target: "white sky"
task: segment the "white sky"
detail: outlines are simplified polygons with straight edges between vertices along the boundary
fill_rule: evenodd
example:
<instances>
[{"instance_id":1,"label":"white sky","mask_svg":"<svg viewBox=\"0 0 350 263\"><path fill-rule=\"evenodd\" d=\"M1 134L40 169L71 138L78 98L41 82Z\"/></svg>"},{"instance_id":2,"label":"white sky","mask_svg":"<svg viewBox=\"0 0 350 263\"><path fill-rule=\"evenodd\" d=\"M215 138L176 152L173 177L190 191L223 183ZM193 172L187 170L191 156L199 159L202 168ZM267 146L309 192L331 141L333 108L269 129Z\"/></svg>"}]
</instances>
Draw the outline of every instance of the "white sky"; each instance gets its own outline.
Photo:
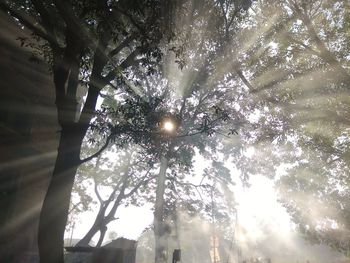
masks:
<instances>
[{"instance_id":1,"label":"white sky","mask_svg":"<svg viewBox=\"0 0 350 263\"><path fill-rule=\"evenodd\" d=\"M241 227L248 229L247 238L260 238L259 225L262 222L270 223L280 231L288 232L291 228L290 219L284 208L277 202L277 195L271 180L262 176L255 176L251 178L251 185L248 189L242 186L237 175L237 170L230 169L234 180L236 184L234 188L235 199L238 203L238 220ZM152 204L148 204L142 207L138 207L132 206L119 208L116 215L118 219L108 225L108 231L112 231L116 232L120 236L132 239L136 239L141 235L142 231L152 223L153 219ZM78 222L73 233L73 238L82 238L94 221L97 211L83 213ZM200 177L207 162L202 158L197 156L195 161L194 168L196 174ZM108 232L105 238L108 239ZM69 232L66 237L70 236Z\"/></svg>"},{"instance_id":2,"label":"white sky","mask_svg":"<svg viewBox=\"0 0 350 263\"><path fill-rule=\"evenodd\" d=\"M298 260L303 263L307 258L311 262L333 262L335 259L340 260L344 259L342 255L333 251L328 247L324 246L312 246L302 239L300 235L295 232L294 228L289 216L286 211L277 200L278 197L274 187L273 181L263 176L254 176L250 178L251 187L247 188L242 186L239 179L239 172L235 169L231 167L229 162L226 162L226 166L231 169L231 174L236 184L233 188L237 204L239 230L237 230L236 238L241 245L243 255L247 255L259 257L259 253L264 253L277 258L286 258ZM108 231L105 238L105 242L109 242L109 234L112 230L120 237L137 240L145 229L151 225L153 221L152 203L141 207L132 206L119 208L116 215L119 219L113 222L108 225ZM76 225L73 235L73 239L80 239L88 231L96 216L96 212L87 212L82 215ZM209 163L197 155L195 159L194 168L198 178L194 177L194 180L198 179L202 173L205 165ZM71 233L66 233L66 238L69 238ZM93 240L96 244L98 236ZM284 173L281 169L280 173Z\"/></svg>"}]
</instances>

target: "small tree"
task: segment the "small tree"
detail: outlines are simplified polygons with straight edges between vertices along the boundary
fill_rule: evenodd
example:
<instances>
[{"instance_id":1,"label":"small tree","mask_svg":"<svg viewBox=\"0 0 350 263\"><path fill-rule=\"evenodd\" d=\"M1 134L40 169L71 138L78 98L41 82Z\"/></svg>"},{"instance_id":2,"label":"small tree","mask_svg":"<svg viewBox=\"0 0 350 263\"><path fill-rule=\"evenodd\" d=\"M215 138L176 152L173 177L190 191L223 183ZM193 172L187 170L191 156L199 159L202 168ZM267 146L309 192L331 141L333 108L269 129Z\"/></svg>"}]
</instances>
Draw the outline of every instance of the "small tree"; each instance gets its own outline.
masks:
<instances>
[{"instance_id":1,"label":"small tree","mask_svg":"<svg viewBox=\"0 0 350 263\"><path fill-rule=\"evenodd\" d=\"M151 191L152 180L155 179L153 168L148 156L143 153L142 150L137 150L134 146L127 150L126 153L121 155L115 160L111 168L102 168L101 157L97 157L96 168L91 176L94 182L94 190L99 202L99 209L92 226L82 239L77 244L77 246L87 246L96 233L100 233L99 239L96 245L98 247L102 244L107 230L108 224L115 220L115 215L118 209L121 205L131 203L137 205L142 204L144 200L148 198L149 192ZM100 192L99 187L110 188L108 196L103 196Z\"/></svg>"}]
</instances>

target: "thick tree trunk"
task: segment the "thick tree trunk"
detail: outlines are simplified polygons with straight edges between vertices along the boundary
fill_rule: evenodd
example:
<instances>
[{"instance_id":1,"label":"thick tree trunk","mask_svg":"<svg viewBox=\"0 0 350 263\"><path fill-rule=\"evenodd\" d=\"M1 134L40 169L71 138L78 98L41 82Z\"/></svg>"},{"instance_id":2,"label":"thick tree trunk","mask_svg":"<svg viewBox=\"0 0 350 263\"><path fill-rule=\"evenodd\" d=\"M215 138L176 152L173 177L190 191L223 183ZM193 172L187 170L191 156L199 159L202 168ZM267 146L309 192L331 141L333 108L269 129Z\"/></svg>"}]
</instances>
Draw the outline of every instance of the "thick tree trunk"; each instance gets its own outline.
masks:
<instances>
[{"instance_id":1,"label":"thick tree trunk","mask_svg":"<svg viewBox=\"0 0 350 263\"><path fill-rule=\"evenodd\" d=\"M166 171L168 167L168 158L164 157L161 157L161 165L158 177L156 193L156 198L154 216L154 224L155 246L155 263L167 263L167 255L166 246L167 242L166 237L164 221L164 197L165 187L166 175Z\"/></svg>"},{"instance_id":2,"label":"thick tree trunk","mask_svg":"<svg viewBox=\"0 0 350 263\"><path fill-rule=\"evenodd\" d=\"M63 245L65 228L68 215L71 192L75 177L76 171L80 163L80 148L85 132L85 128L76 124L69 126L62 126L61 134L56 162L52 177L42 208L40 217L38 243L41 263L63 263Z\"/></svg>"},{"instance_id":3,"label":"thick tree trunk","mask_svg":"<svg viewBox=\"0 0 350 263\"><path fill-rule=\"evenodd\" d=\"M51 181L42 207L39 225L38 244L41 263L63 263L63 245L65 228L68 215L71 193L77 169L80 164L80 151L83 140L94 112L101 87L95 86L99 81L106 59L99 53L103 52L107 44L103 45L99 44L96 49L89 87L86 99L79 121L75 123L77 116L76 92L78 81L78 69L81 47L73 32L68 32L66 53L62 61L56 58L54 70L54 80L56 92L56 103L58 111L58 120L62 128L61 133L56 162Z\"/></svg>"}]
</instances>

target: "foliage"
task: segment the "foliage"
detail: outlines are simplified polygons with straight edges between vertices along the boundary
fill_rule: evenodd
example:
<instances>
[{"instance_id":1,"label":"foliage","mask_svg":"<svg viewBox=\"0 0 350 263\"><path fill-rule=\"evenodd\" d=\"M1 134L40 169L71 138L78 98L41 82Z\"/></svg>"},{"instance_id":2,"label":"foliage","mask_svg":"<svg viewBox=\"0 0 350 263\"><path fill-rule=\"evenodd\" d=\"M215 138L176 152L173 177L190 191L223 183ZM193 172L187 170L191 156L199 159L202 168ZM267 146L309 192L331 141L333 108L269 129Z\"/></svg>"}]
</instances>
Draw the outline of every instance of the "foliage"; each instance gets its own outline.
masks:
<instances>
[{"instance_id":1,"label":"foliage","mask_svg":"<svg viewBox=\"0 0 350 263\"><path fill-rule=\"evenodd\" d=\"M349 235L347 199L349 198L348 169L349 160L348 156L349 146L348 138L349 124L347 120L349 105L348 43L349 43L348 28L349 5L342 1L273 1L274 8L270 6L270 1L262 1L252 8L256 15L251 17L251 24L241 37L254 40L246 51L250 56L242 56L241 64L245 71L250 71L252 88L240 105L240 111L249 121L241 133L244 150L237 157L237 166L242 172L243 177L246 181L251 174L261 174L276 179L281 200L291 215L296 225L306 238L315 243L324 243L346 253L348 249Z\"/></svg>"}]
</instances>

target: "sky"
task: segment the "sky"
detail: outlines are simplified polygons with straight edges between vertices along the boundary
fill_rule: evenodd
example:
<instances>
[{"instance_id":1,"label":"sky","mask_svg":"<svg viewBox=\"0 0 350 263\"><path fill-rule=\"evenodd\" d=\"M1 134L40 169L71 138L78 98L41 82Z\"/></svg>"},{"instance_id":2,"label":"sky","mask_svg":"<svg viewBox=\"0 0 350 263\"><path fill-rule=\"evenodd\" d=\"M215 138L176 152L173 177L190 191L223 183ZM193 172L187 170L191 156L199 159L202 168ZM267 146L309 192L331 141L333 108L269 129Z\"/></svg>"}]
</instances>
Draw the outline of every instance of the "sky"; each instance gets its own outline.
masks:
<instances>
[{"instance_id":1,"label":"sky","mask_svg":"<svg viewBox=\"0 0 350 263\"><path fill-rule=\"evenodd\" d=\"M340 260L344 259L342 255L333 251L329 248L325 246L313 246L309 244L296 232L289 216L285 209L278 201L278 195L274 187L274 183L271 179L257 175L250 177L250 187L243 186L239 179L239 175L237 170L227 162L226 165L231 171L231 175L235 182L233 190L237 204L238 223L239 229L235 238L242 248L243 254L259 256L264 255L269 255L276 260L287 257L302 261L307 259L311 262L330 262L337 258ZM136 240L140 237L144 230L152 224L153 219L152 204L147 204L141 207L130 206L118 209L116 216L117 220L109 224L105 240L107 243L110 239L110 233L113 232L114 237L123 237ZM82 213L77 223L73 233L73 239L78 239L82 238L94 221L96 211ZM197 175L201 175L206 164L204 159L197 155L194 164L194 170ZM65 236L70 238L71 232L67 232ZM93 241L97 243L97 236Z\"/></svg>"},{"instance_id":2,"label":"sky","mask_svg":"<svg viewBox=\"0 0 350 263\"><path fill-rule=\"evenodd\" d=\"M253 176L250 181L251 186L248 188L243 186L239 181L238 171L236 170L228 163L227 166L231 170L231 174L236 184L234 187L235 199L238 204L238 219L241 225L246 228L255 229L250 235L258 235L256 222L263 220L271 222L277 222L281 230L288 231L291 227L289 217L285 210L277 201L277 194L273 187L273 182L268 178L261 176ZM142 231L152 223L153 219L152 204L147 204L142 207L129 206L128 208L123 207L118 210L116 217L120 218L113 223L110 223L110 231L115 231L118 235L133 239L137 239L141 235ZM92 224L95 216L96 210L84 213L80 218L79 226L75 229L73 234L74 238L81 238ZM194 172L199 178L206 166L206 160L197 155L194 164Z\"/></svg>"},{"instance_id":3,"label":"sky","mask_svg":"<svg viewBox=\"0 0 350 263\"><path fill-rule=\"evenodd\" d=\"M277 201L277 194L273 187L273 182L267 178L260 176L256 176L251 179L251 186L248 188L243 187L241 183L237 183L234 188L235 194L235 199L238 203L238 219L240 224L245 228L253 229L247 234L252 237L258 236L259 232L257 222L263 220L271 222L277 222L276 227L278 226L280 230L287 231L291 228L289 216L281 205ZM110 225L110 231L115 231L118 235L132 239L136 239L141 235L142 231L152 223L153 219L152 204L147 204L142 207L129 206L128 208L123 207L118 210L116 217L120 218ZM74 229L73 238L81 238L87 232L88 228L92 225L96 211L86 212L79 218L79 225ZM204 169L204 166L197 165L196 171Z\"/></svg>"}]
</instances>

